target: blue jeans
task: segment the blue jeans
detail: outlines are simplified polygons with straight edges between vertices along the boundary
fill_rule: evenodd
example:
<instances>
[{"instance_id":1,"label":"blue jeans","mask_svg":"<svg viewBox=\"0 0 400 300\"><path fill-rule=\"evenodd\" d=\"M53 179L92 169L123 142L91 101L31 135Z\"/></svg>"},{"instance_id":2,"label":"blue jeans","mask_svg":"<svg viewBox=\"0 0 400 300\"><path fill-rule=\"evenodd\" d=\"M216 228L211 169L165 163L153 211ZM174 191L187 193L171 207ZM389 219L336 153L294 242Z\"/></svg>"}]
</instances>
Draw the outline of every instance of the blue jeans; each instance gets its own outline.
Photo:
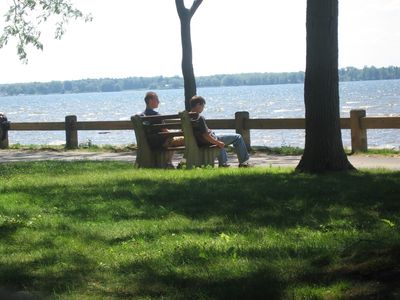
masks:
<instances>
[{"instance_id":1,"label":"blue jeans","mask_svg":"<svg viewBox=\"0 0 400 300\"><path fill-rule=\"evenodd\" d=\"M233 144L236 153L238 158L239 163L243 163L249 159L249 152L248 154L247 148L243 139L241 135L239 134L223 134L219 135L217 134L214 136L219 140L223 142L226 146L232 144ZM221 149L220 153L218 157L219 165L223 165L226 164L228 159L226 149Z\"/></svg>"}]
</instances>

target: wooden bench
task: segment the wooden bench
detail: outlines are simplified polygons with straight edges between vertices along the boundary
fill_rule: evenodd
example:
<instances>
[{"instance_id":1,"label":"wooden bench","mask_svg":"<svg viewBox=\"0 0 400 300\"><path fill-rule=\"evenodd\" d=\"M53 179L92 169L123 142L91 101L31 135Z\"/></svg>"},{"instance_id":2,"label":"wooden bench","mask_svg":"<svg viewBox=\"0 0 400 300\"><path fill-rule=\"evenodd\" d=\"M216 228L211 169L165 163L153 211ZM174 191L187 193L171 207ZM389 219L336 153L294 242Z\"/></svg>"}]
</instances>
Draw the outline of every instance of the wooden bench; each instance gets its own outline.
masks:
<instances>
[{"instance_id":1,"label":"wooden bench","mask_svg":"<svg viewBox=\"0 0 400 300\"><path fill-rule=\"evenodd\" d=\"M135 166L142 168L166 168L172 154L171 151L184 151L184 157L183 161L188 169L195 167L208 166L206 165L214 166L215 159L220 150L215 146L211 146L199 147L194 136L192 125L193 119L197 118L197 114L184 111L178 114L172 115L166 115L144 116L136 115L131 117L137 141L137 154ZM185 146L175 147L161 147L155 148L150 145L149 141L155 134L166 138L180 137L184 137ZM163 129L168 129L168 132L160 131Z\"/></svg>"},{"instance_id":2,"label":"wooden bench","mask_svg":"<svg viewBox=\"0 0 400 300\"><path fill-rule=\"evenodd\" d=\"M144 116L136 115L131 117L137 141L137 155L135 165L141 168L164 168L168 167L169 159L172 155L171 151L185 150L185 146L177 147L158 147L154 148L149 141L151 138L162 137L166 140L175 136L183 136L183 133L181 129L181 122L178 114L173 115L166 115ZM176 131L164 132L161 130L165 128L169 130L174 130Z\"/></svg>"}]
</instances>

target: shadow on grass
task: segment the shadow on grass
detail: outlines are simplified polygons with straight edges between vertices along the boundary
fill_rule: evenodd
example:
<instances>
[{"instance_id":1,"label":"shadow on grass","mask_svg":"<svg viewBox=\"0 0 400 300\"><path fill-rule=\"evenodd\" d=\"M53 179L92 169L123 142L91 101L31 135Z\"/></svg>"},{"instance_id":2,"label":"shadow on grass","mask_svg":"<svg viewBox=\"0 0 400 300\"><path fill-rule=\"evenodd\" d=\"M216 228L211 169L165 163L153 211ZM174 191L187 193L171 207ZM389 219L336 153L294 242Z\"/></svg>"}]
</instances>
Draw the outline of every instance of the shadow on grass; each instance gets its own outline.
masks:
<instances>
[{"instance_id":1,"label":"shadow on grass","mask_svg":"<svg viewBox=\"0 0 400 300\"><path fill-rule=\"evenodd\" d=\"M159 206L194 219L205 219L215 216L224 216L232 222L256 224L261 226L292 227L297 225L315 227L326 224L332 216L349 218L357 225L364 227L374 226L378 215L382 218L394 218L397 224L400 204L397 200L400 193L400 173L394 173L383 175L362 174L318 177L292 174L273 174L265 173L254 175L227 175L209 179L198 178L185 181L177 184L166 181L139 180L134 183L149 188L145 193L141 194L141 199L155 208Z\"/></svg>"},{"instance_id":2,"label":"shadow on grass","mask_svg":"<svg viewBox=\"0 0 400 300\"><path fill-rule=\"evenodd\" d=\"M280 254L273 251L264 250L238 253L238 257L247 260L257 259L259 263L255 268L248 272L239 276L213 276L213 263L224 257L226 253L213 253L214 256L205 259L197 255L198 249L191 247L183 247L184 255L164 256L156 260L149 260L144 263L132 263L121 266L118 272L122 279L123 285L128 286L134 281L139 287L135 292L135 296L154 297L161 297L167 295L174 299L320 299L398 299L400 274L399 270L400 262L398 254L399 246L386 248L381 245L380 250L374 251L365 247L353 247L351 255L343 257L343 264L337 265L327 258L318 256L318 251L301 255L302 259L307 260L310 264L289 280L282 278L282 270L277 270L274 262ZM351 283L349 287L344 290L339 294L313 295L311 291L309 295L300 295L294 291L296 287L307 287L311 290L316 288L323 287L327 290L331 287L344 282ZM291 259L295 259L300 255L293 255ZM385 259L381 259L381 255L386 255ZM235 264L228 260L226 264Z\"/></svg>"},{"instance_id":3,"label":"shadow on grass","mask_svg":"<svg viewBox=\"0 0 400 300\"><path fill-rule=\"evenodd\" d=\"M70 185L47 183L37 187L27 186L7 189L7 193L25 193L27 198L35 199L36 204L42 201L41 205L58 207L64 216L79 221L107 218L116 221L138 219L154 219L167 216L172 212L193 219L203 220L215 217L224 217L232 223L285 228L296 226L305 226L316 228L327 226L332 217L347 218L355 226L366 228L373 226L382 219L390 219L397 225L400 220L400 203L398 199L400 192L400 172L377 174L363 173L317 176L289 173L277 173L260 172L256 174L234 173L203 177L200 172L196 177L173 182L168 176L164 179L160 177L150 178L113 179L108 182Z\"/></svg>"},{"instance_id":4,"label":"shadow on grass","mask_svg":"<svg viewBox=\"0 0 400 300\"><path fill-rule=\"evenodd\" d=\"M283 231L290 228L303 227L324 232L334 228L368 230L384 225L385 220L398 226L400 222L400 172L378 173L331 174L320 176L290 173L271 173L266 170L243 172L238 171L217 173L209 170L189 172L187 178L174 180L172 171L165 172L166 176L142 177L140 171L134 170L131 178L112 178L107 184L91 182L66 186L49 182L34 188L30 187L6 188L8 193L21 193L34 199L36 205L50 208L57 207L59 214L69 223L89 222L143 220L154 220L168 217L172 214L184 216L191 220L202 221L217 217L223 221L218 228L190 228L183 232L214 233L254 229L268 227ZM283 292L289 284L267 262L274 259L275 254L264 250L239 252L238 257L245 259L257 259L261 261L259 267L239 276L222 276L218 279L206 275L212 258L224 257L223 253L208 253L206 262L198 255L198 251L187 246L184 250L190 261L181 263L175 256L163 256L143 262L129 262L121 265L114 273L127 288L101 292L104 297L161 297L166 295L171 298L182 299L190 298L195 294L199 298L226 299L278 299L284 297ZM343 264L333 268L331 260L318 257L319 248L302 256L316 265L309 267L314 271L294 278L295 284L311 284L320 285L333 283L345 279L354 280L361 283L370 282L379 282L379 288L369 294L364 292L359 295L354 291L349 296L362 297L366 295L373 297L384 295L390 299L398 289L394 283L398 279L400 262L395 250L398 246L380 244L377 251L365 255L365 244L361 242L349 246L350 251L342 253ZM63 292L73 287L84 285L90 273L95 270L95 264L90 258L78 255L70 257L73 268L48 273L43 277L35 273L37 266L57 265L55 258L48 257L41 261L0 266L0 283L16 290L28 287L49 292L54 291ZM129 240L133 237L149 241L157 241L165 232L141 232L139 236L127 236L108 238L91 233L82 233L87 242L96 240L110 247ZM57 163L65 171L55 170L53 175L64 174L72 175L93 172L91 168L85 169L85 164L71 167ZM203 276L181 271L187 265L204 265ZM6 234L0 240L10 241L17 227L0 227L0 231ZM102 172L113 171L117 166L105 168L99 163L97 171ZM77 234L68 224L62 229L72 235ZM371 258L380 257L384 253L386 263ZM16 170L22 174L28 168L29 164ZM38 164L37 172L48 172ZM373 263L381 262L382 268L375 268ZM331 220L342 220L340 224L333 224ZM372 267L363 269L369 263Z\"/></svg>"},{"instance_id":5,"label":"shadow on grass","mask_svg":"<svg viewBox=\"0 0 400 300\"><path fill-rule=\"evenodd\" d=\"M201 276L201 274L183 274L178 271L172 269L167 273L162 273L155 267L156 263L152 267L152 263L143 264L139 263L133 263L121 267L119 271L123 274L126 274L126 283L128 286L130 279L130 274L141 274L139 287L135 296L152 297L158 298L166 295L164 291L169 290L169 294L172 299L282 299L285 284L278 279L273 270L266 267L254 270L244 276L238 276L216 280L211 276ZM207 269L203 266L205 272L213 272Z\"/></svg>"},{"instance_id":6,"label":"shadow on grass","mask_svg":"<svg viewBox=\"0 0 400 300\"><path fill-rule=\"evenodd\" d=\"M60 254L53 253L47 253L38 258L31 261L20 261L17 263L0 264L0 291L7 291L8 297L0 299L43 299L58 293L63 293L80 287L85 284L90 275L95 269L96 265L92 259L79 253L70 253L60 258ZM31 292L18 296L20 292L27 290ZM63 267L62 264L66 265L66 261L72 263L67 267Z\"/></svg>"}]
</instances>

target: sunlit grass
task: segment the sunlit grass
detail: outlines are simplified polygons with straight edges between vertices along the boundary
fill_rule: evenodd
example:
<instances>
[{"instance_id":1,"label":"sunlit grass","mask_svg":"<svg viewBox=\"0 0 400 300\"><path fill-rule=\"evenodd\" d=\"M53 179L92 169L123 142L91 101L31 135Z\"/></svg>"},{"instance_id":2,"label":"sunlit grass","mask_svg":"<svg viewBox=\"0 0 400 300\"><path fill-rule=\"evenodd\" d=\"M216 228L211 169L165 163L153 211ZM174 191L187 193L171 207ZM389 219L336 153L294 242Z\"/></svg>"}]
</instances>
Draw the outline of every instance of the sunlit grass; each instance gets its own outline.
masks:
<instances>
[{"instance_id":1,"label":"sunlit grass","mask_svg":"<svg viewBox=\"0 0 400 300\"><path fill-rule=\"evenodd\" d=\"M8 293L24 291L43 297L66 299L155 298L178 299L323 299L376 297L393 298L398 294L400 236L399 231L400 218L399 211L400 173L387 171L366 171L348 174L329 174L321 176L294 173L292 169L272 168L173 170L134 170L132 164L115 162L30 162L0 165L0 286Z\"/></svg>"},{"instance_id":2,"label":"sunlit grass","mask_svg":"<svg viewBox=\"0 0 400 300\"><path fill-rule=\"evenodd\" d=\"M355 154L366 155L380 155L389 156L396 155L400 155L400 150L392 149L383 149L375 148L371 148L367 150L369 151L357 153Z\"/></svg>"}]
</instances>

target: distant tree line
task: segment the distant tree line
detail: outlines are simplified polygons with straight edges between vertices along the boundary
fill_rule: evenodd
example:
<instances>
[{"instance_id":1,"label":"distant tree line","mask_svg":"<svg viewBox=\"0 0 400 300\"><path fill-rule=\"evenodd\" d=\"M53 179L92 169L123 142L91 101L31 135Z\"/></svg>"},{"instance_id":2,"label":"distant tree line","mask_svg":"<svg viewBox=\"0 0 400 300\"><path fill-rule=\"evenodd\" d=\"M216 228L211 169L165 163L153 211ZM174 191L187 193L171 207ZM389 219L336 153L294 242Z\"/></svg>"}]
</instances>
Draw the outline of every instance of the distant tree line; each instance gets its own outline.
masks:
<instances>
[{"instance_id":1,"label":"distant tree line","mask_svg":"<svg viewBox=\"0 0 400 300\"><path fill-rule=\"evenodd\" d=\"M79 93L94 92L111 92L129 90L139 90L174 89L183 87L183 80L181 76L168 77L158 76L156 77L132 77L120 79L112 79L108 78L100 79L89 79L69 81L55 81L43 83L36 82L32 83L27 83L5 84L0 85L0 95L45 94ZM202 76L196 78L198 87L215 87L228 86L261 85L304 83L304 72L288 72L286 73L251 73ZM400 67L394 67L394 66L378 68L372 66L359 69L352 67L343 68L339 70L340 81L386 80L384 79L400 79Z\"/></svg>"}]
</instances>

